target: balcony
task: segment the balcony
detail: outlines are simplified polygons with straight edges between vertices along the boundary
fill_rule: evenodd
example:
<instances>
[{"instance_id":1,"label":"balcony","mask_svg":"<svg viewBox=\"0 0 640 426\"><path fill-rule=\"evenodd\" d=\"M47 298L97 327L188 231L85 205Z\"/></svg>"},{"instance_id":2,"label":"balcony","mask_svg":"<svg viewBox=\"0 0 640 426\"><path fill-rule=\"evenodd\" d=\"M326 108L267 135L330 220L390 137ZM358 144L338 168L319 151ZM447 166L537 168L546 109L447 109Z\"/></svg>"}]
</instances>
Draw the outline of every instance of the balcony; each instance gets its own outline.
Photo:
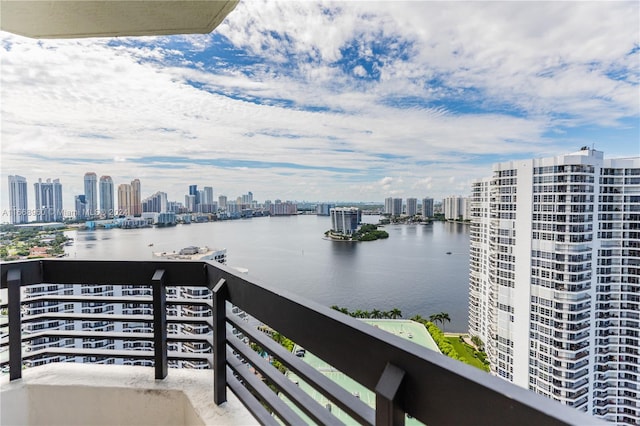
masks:
<instances>
[{"instance_id":1,"label":"balcony","mask_svg":"<svg viewBox=\"0 0 640 426\"><path fill-rule=\"evenodd\" d=\"M335 407L360 424L404 424L405 414L427 424L595 424L599 420L362 322L294 295L279 291L251 280L223 265L205 262L177 261L132 262L54 260L49 259L1 264L1 287L8 290L8 343L9 358L2 365L9 365L8 384L2 385L3 419L23 419L44 381L56 391L52 395L78 400L69 412L81 411L88 424L109 409L95 403L94 392L109 393L116 382L123 394L160 396L174 392L184 415L174 422L181 424L215 423L246 424L245 409L261 424L307 424L309 419L319 424L338 424L342 423L325 404L319 403L252 349L250 344L254 342L312 387ZM153 350L114 350L101 348L49 347L38 353L21 351L31 336L22 332L22 324L36 319L21 316L21 306L30 302L21 298L21 287L39 283L55 284L152 286L152 297L145 301L153 306L153 315L132 315L65 313L40 314L38 320L54 317L61 321L70 320L94 322L136 322L153 324L152 333L128 333L109 331L88 331L44 330L40 333L62 338L118 339L153 342ZM276 343L263 330L263 324L279 332L375 394L375 407L370 406ZM154 368L125 366L78 364L54 364L24 369L37 356L70 356L80 359L121 359L152 364ZM211 300L166 299L167 290L177 286L202 287L212 291ZM211 317L172 317L167 315L167 304L200 305L212 307ZM209 324L213 335L190 335L168 334L168 324L182 323ZM169 352L168 345L181 341L211 344L212 353ZM128 408L134 418L151 419L156 406L132 397ZM168 364L177 360L209 362L212 370L169 369ZM59 300L103 302L103 297L87 296L54 296ZM45 416L57 408L44 397L39 415ZM110 303L132 303L133 296L114 296ZM84 395L76 390L85 383L92 386ZM214 414L203 415L199 403L210 408ZM71 385L66 381L67 369L74 372ZM199 383L204 383L209 392L198 392ZM27 423L37 424L37 418L29 418ZM104 382L93 377L108 377Z\"/></svg>"}]
</instances>

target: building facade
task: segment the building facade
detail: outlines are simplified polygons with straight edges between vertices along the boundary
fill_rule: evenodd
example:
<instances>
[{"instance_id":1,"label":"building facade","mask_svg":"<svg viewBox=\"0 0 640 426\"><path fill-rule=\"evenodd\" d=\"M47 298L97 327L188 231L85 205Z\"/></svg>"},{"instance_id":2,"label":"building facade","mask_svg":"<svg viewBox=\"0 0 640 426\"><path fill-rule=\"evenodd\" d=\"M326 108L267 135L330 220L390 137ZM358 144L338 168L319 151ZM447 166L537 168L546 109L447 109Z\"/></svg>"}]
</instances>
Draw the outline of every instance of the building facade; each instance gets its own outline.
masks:
<instances>
[{"instance_id":1,"label":"building facade","mask_svg":"<svg viewBox=\"0 0 640 426\"><path fill-rule=\"evenodd\" d=\"M106 218L113 218L115 214L114 191L114 186L112 178L109 176L101 176L99 181L100 199L100 216Z\"/></svg>"},{"instance_id":2,"label":"building facade","mask_svg":"<svg viewBox=\"0 0 640 426\"><path fill-rule=\"evenodd\" d=\"M406 205L406 215L409 216L414 216L418 213L417 204L417 199L415 198L407 198Z\"/></svg>"},{"instance_id":3,"label":"building facade","mask_svg":"<svg viewBox=\"0 0 640 426\"><path fill-rule=\"evenodd\" d=\"M47 179L45 183L40 178L37 183L34 184L35 200L36 206L35 205L36 220L39 222L58 222L63 220L64 214L62 200L62 186L59 179Z\"/></svg>"},{"instance_id":4,"label":"building facade","mask_svg":"<svg viewBox=\"0 0 640 426\"><path fill-rule=\"evenodd\" d=\"M467 198L460 196L450 196L444 198L442 203L444 216L446 220L468 220L467 202Z\"/></svg>"},{"instance_id":5,"label":"building facade","mask_svg":"<svg viewBox=\"0 0 640 426\"><path fill-rule=\"evenodd\" d=\"M331 227L331 232L336 234L349 235L353 234L357 229L359 224L361 223L362 211L355 207L340 207L330 209Z\"/></svg>"},{"instance_id":6,"label":"building facade","mask_svg":"<svg viewBox=\"0 0 640 426\"><path fill-rule=\"evenodd\" d=\"M85 218L92 218L98 216L98 194L97 177L96 173L91 172L87 172L84 176L84 193L86 204Z\"/></svg>"},{"instance_id":7,"label":"building facade","mask_svg":"<svg viewBox=\"0 0 640 426\"><path fill-rule=\"evenodd\" d=\"M19 224L28 223L28 207L27 186L27 182L24 177L16 175L9 175L8 178L9 198L10 206L10 224Z\"/></svg>"},{"instance_id":8,"label":"building facade","mask_svg":"<svg viewBox=\"0 0 640 426\"><path fill-rule=\"evenodd\" d=\"M495 165L492 178L474 183L471 207L472 211L469 312L470 333L484 339L492 373L523 387L618 424L638 424L640 420L640 267L640 158L604 159L603 153L585 147L576 153L541 159L514 161Z\"/></svg>"},{"instance_id":9,"label":"building facade","mask_svg":"<svg viewBox=\"0 0 640 426\"><path fill-rule=\"evenodd\" d=\"M403 212L403 199L401 198L392 198L391 211L391 215L394 216L401 216Z\"/></svg>"},{"instance_id":10,"label":"building facade","mask_svg":"<svg viewBox=\"0 0 640 426\"><path fill-rule=\"evenodd\" d=\"M433 198L429 198L427 197L422 199L422 216L426 218L433 217L434 215L434 203Z\"/></svg>"}]
</instances>

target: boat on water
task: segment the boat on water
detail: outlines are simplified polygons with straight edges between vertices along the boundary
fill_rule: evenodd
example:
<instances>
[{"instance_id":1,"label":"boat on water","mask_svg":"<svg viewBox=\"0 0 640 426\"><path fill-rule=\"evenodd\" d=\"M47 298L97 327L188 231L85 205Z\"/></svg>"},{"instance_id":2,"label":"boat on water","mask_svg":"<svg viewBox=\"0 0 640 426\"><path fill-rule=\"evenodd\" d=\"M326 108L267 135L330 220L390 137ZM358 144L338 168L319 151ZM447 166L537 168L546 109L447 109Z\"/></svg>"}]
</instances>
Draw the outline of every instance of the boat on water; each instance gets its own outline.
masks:
<instances>
[{"instance_id":1,"label":"boat on water","mask_svg":"<svg viewBox=\"0 0 640 426\"><path fill-rule=\"evenodd\" d=\"M451 255L453 253L451 252L446 252L447 255Z\"/></svg>"},{"instance_id":2,"label":"boat on water","mask_svg":"<svg viewBox=\"0 0 640 426\"><path fill-rule=\"evenodd\" d=\"M200 247L196 246L190 246L184 248L177 252L176 251L170 252L153 252L153 257L156 258L170 260L212 260L226 265L226 261L227 249L212 249L207 246Z\"/></svg>"}]
</instances>

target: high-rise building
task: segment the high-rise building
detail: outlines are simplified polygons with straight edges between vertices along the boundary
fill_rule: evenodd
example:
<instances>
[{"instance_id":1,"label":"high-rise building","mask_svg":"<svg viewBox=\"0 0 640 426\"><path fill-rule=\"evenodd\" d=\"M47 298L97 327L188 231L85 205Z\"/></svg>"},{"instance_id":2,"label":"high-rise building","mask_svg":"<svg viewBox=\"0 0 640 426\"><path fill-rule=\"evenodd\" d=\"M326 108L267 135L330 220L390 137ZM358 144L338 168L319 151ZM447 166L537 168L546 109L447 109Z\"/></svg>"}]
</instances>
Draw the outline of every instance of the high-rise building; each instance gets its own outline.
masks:
<instances>
[{"instance_id":1,"label":"high-rise building","mask_svg":"<svg viewBox=\"0 0 640 426\"><path fill-rule=\"evenodd\" d=\"M336 207L335 204L327 203L320 203L316 205L316 214L322 216L330 216L330 211L331 209Z\"/></svg>"},{"instance_id":2,"label":"high-rise building","mask_svg":"<svg viewBox=\"0 0 640 426\"><path fill-rule=\"evenodd\" d=\"M107 218L113 218L115 213L114 192L114 186L112 178L109 176L101 176L99 181L100 197L100 216Z\"/></svg>"},{"instance_id":3,"label":"high-rise building","mask_svg":"<svg viewBox=\"0 0 640 426\"><path fill-rule=\"evenodd\" d=\"M223 195L220 195L218 198L218 207L222 210L226 210L227 204L227 197Z\"/></svg>"},{"instance_id":4,"label":"high-rise building","mask_svg":"<svg viewBox=\"0 0 640 426\"><path fill-rule=\"evenodd\" d=\"M471 239L469 321L470 333L485 342L492 373L521 386L607 420L621 424L638 424L640 420L640 297L640 157L621 159L604 159L603 153L585 147L578 152L549 158L508 162L494 165L492 179L475 182L473 187Z\"/></svg>"},{"instance_id":5,"label":"high-rise building","mask_svg":"<svg viewBox=\"0 0 640 426\"><path fill-rule=\"evenodd\" d=\"M386 197L384 201L384 214L390 215L392 214L393 206L393 198L391 197Z\"/></svg>"},{"instance_id":6,"label":"high-rise building","mask_svg":"<svg viewBox=\"0 0 640 426\"><path fill-rule=\"evenodd\" d=\"M82 194L83 195L75 195L75 216L77 220L83 220L87 219L88 215L88 204L86 200L86 195Z\"/></svg>"},{"instance_id":7,"label":"high-rise building","mask_svg":"<svg viewBox=\"0 0 640 426\"><path fill-rule=\"evenodd\" d=\"M467 197L457 196L450 196L444 198L442 203L443 207L444 218L447 220L464 220L468 219L467 201Z\"/></svg>"},{"instance_id":8,"label":"high-rise building","mask_svg":"<svg viewBox=\"0 0 640 426\"><path fill-rule=\"evenodd\" d=\"M406 215L409 216L414 216L418 213L417 206L417 199L415 198L407 198L406 205Z\"/></svg>"},{"instance_id":9,"label":"high-rise building","mask_svg":"<svg viewBox=\"0 0 640 426\"><path fill-rule=\"evenodd\" d=\"M432 198L422 198L422 216L426 218L433 217L434 215L434 202Z\"/></svg>"},{"instance_id":10,"label":"high-rise building","mask_svg":"<svg viewBox=\"0 0 640 426\"><path fill-rule=\"evenodd\" d=\"M10 209L10 223L15 224L28 223L28 209L27 186L27 182L24 177L16 175L9 175L8 178L9 193Z\"/></svg>"},{"instance_id":11,"label":"high-rise building","mask_svg":"<svg viewBox=\"0 0 640 426\"><path fill-rule=\"evenodd\" d=\"M142 212L145 213L152 212L161 213L168 212L167 207L168 203L167 198L167 194L164 192L156 192L156 193L147 198L142 201Z\"/></svg>"},{"instance_id":12,"label":"high-rise building","mask_svg":"<svg viewBox=\"0 0 640 426\"><path fill-rule=\"evenodd\" d=\"M132 215L136 216L140 216L142 212L142 208L141 199L142 201L141 192L141 184L139 179L134 179L131 183L131 203L132 203L131 207Z\"/></svg>"},{"instance_id":13,"label":"high-rise building","mask_svg":"<svg viewBox=\"0 0 640 426\"><path fill-rule=\"evenodd\" d=\"M59 179L47 179L46 182L42 182L42 179L38 179L38 182L34 184L35 198L35 204L36 220L39 222L44 222L63 221L62 186Z\"/></svg>"},{"instance_id":14,"label":"high-rise building","mask_svg":"<svg viewBox=\"0 0 640 426\"><path fill-rule=\"evenodd\" d=\"M132 214L132 186L129 184L120 184L117 191L118 195L118 215L128 216Z\"/></svg>"},{"instance_id":15,"label":"high-rise building","mask_svg":"<svg viewBox=\"0 0 640 426\"><path fill-rule=\"evenodd\" d=\"M355 207L339 207L330 209L331 225L331 231L338 234L349 235L353 234L357 229L362 217L362 211Z\"/></svg>"},{"instance_id":16,"label":"high-rise building","mask_svg":"<svg viewBox=\"0 0 640 426\"><path fill-rule=\"evenodd\" d=\"M401 216L403 212L403 199L401 198L393 198L392 201L391 215L394 216Z\"/></svg>"},{"instance_id":17,"label":"high-rise building","mask_svg":"<svg viewBox=\"0 0 640 426\"><path fill-rule=\"evenodd\" d=\"M84 176L84 192L86 203L86 217L90 218L98 216L98 204L97 177L96 173L91 172L87 172Z\"/></svg>"},{"instance_id":18,"label":"high-rise building","mask_svg":"<svg viewBox=\"0 0 640 426\"><path fill-rule=\"evenodd\" d=\"M200 204L200 196L197 187L197 185L189 185L189 195L193 195L195 198L195 202L196 206Z\"/></svg>"}]
</instances>

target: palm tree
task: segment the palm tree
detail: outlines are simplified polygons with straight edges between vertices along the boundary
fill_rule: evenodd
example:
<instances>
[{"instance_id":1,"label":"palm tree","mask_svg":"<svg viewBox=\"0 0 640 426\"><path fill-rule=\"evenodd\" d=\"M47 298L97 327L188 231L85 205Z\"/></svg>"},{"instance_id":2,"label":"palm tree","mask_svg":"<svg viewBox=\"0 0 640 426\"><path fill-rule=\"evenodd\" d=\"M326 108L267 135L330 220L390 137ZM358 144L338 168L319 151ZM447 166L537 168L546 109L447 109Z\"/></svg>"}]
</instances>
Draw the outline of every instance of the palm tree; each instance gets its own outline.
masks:
<instances>
[{"instance_id":1,"label":"palm tree","mask_svg":"<svg viewBox=\"0 0 640 426\"><path fill-rule=\"evenodd\" d=\"M443 321L440 313L436 314L433 314L429 316L429 321L435 324L436 324Z\"/></svg>"},{"instance_id":2,"label":"palm tree","mask_svg":"<svg viewBox=\"0 0 640 426\"><path fill-rule=\"evenodd\" d=\"M393 308L390 312L390 317L393 319L401 318L402 316L401 310L397 308Z\"/></svg>"},{"instance_id":3,"label":"palm tree","mask_svg":"<svg viewBox=\"0 0 640 426\"><path fill-rule=\"evenodd\" d=\"M421 323L425 319L420 316L422 315L417 314L411 318L411 320Z\"/></svg>"},{"instance_id":4,"label":"palm tree","mask_svg":"<svg viewBox=\"0 0 640 426\"><path fill-rule=\"evenodd\" d=\"M339 309L340 312L347 315L351 315L348 309L344 307L343 307Z\"/></svg>"},{"instance_id":5,"label":"palm tree","mask_svg":"<svg viewBox=\"0 0 640 426\"><path fill-rule=\"evenodd\" d=\"M381 311L377 309L373 309L371 312L371 318L375 319L379 319L382 318L382 313Z\"/></svg>"},{"instance_id":6,"label":"palm tree","mask_svg":"<svg viewBox=\"0 0 640 426\"><path fill-rule=\"evenodd\" d=\"M440 315L442 326L443 324L443 332L444 330L444 322L451 322L451 320L448 313L444 312L442 312L438 315Z\"/></svg>"}]
</instances>

